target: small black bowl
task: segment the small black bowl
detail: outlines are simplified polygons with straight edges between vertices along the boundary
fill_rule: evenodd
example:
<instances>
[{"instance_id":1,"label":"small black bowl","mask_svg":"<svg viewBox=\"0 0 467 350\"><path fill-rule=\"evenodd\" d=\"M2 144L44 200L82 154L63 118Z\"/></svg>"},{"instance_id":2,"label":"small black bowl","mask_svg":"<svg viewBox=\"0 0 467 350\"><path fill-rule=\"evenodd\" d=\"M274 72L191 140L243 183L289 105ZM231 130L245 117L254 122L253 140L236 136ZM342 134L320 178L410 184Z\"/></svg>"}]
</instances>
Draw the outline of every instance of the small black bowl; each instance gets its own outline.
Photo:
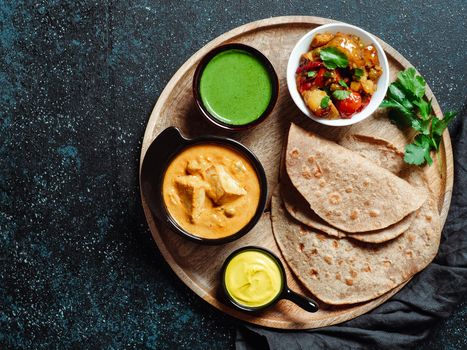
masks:
<instances>
[{"instance_id":1,"label":"small black bowl","mask_svg":"<svg viewBox=\"0 0 467 350\"><path fill-rule=\"evenodd\" d=\"M220 128L232 131L237 131L246 130L259 124L267 118L274 108L278 98L279 92L279 80L274 68L270 61L258 50L250 46L238 43L231 43L216 47L205 55L200 61L195 71L193 81L193 93L197 107L205 118L213 124ZM240 125L234 125L222 122L209 112L203 103L200 93L200 82L202 74L207 64L218 54L224 51L233 49L242 50L249 53L259 59L267 70L271 79L272 85L272 93L270 101L266 109L259 118L249 123Z\"/></svg>"},{"instance_id":2,"label":"small black bowl","mask_svg":"<svg viewBox=\"0 0 467 350\"><path fill-rule=\"evenodd\" d=\"M243 311L254 312L261 311L275 304L281 299L286 299L294 303L303 309L309 312L317 312L319 308L318 304L312 299L299 294L293 291L287 286L286 279L286 273L283 265L279 258L273 253L267 249L257 246L246 246L236 250L229 255L222 266L221 273L221 282L224 293L228 301L235 307ZM226 269L230 261L236 256L245 251L258 251L269 256L278 266L281 273L281 279L282 281L281 290L276 297L266 304L258 307L251 307L240 304L229 294L225 282L225 277Z\"/></svg>"},{"instance_id":3,"label":"small black bowl","mask_svg":"<svg viewBox=\"0 0 467 350\"><path fill-rule=\"evenodd\" d=\"M140 176L140 182L142 194L152 213L159 221L165 224L171 229L182 236L192 241L205 244L213 245L227 243L237 239L241 237L247 233L254 227L261 217L265 209L267 198L267 182L264 170L260 162L254 154L246 147L233 139L215 136L203 136L192 139L188 139L182 136L178 128L173 127L169 127L159 134L149 147L146 153L142 164ZM237 151L247 158L255 170L260 184L260 196L258 206L254 215L250 221L239 231L231 235L225 237L214 239L205 238L192 234L181 227L173 218L168 211L165 204L162 193L162 188L163 178L166 170L173 158L186 148L199 144L208 144L213 143L232 148Z\"/></svg>"}]
</instances>

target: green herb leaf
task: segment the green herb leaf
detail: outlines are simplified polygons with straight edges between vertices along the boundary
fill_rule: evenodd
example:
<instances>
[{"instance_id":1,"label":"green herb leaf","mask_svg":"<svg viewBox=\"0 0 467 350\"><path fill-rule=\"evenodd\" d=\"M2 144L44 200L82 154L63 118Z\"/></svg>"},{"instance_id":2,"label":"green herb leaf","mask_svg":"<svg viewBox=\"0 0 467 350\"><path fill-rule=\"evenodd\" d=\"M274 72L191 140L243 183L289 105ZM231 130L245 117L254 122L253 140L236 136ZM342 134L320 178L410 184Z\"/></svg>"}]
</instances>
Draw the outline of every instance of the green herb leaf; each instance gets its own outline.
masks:
<instances>
[{"instance_id":1,"label":"green herb leaf","mask_svg":"<svg viewBox=\"0 0 467 350\"><path fill-rule=\"evenodd\" d=\"M418 118L414 118L411 120L411 124L410 124L412 128L424 135L430 135L430 120L423 120Z\"/></svg>"},{"instance_id":2,"label":"green herb leaf","mask_svg":"<svg viewBox=\"0 0 467 350\"><path fill-rule=\"evenodd\" d=\"M317 73L316 71L310 71L307 73L307 77L313 78L314 77L318 74Z\"/></svg>"},{"instance_id":3,"label":"green herb leaf","mask_svg":"<svg viewBox=\"0 0 467 350\"><path fill-rule=\"evenodd\" d=\"M408 100L407 99L405 94L399 86L395 83L394 83L389 86L388 93L390 97L402 104L407 108L413 108L413 107L412 103Z\"/></svg>"},{"instance_id":4,"label":"green herb leaf","mask_svg":"<svg viewBox=\"0 0 467 350\"><path fill-rule=\"evenodd\" d=\"M452 120L456 117L458 113L453 111L450 111L446 112L443 119L442 120L445 125L445 129L451 121Z\"/></svg>"},{"instance_id":5,"label":"green herb leaf","mask_svg":"<svg viewBox=\"0 0 467 350\"><path fill-rule=\"evenodd\" d=\"M421 165L425 163L425 154L426 152L424 148L414 144L410 144L406 145L405 150L404 161L409 164L417 165Z\"/></svg>"},{"instance_id":6,"label":"green herb leaf","mask_svg":"<svg viewBox=\"0 0 467 350\"><path fill-rule=\"evenodd\" d=\"M405 147L405 152L404 159L408 164L423 165L426 161L430 166L433 162L430 154L431 146L431 140L429 136L423 135L417 135L414 140L414 142L410 144Z\"/></svg>"},{"instance_id":7,"label":"green herb leaf","mask_svg":"<svg viewBox=\"0 0 467 350\"><path fill-rule=\"evenodd\" d=\"M339 84L344 87L347 88L349 88L347 84L346 84L344 80L340 79L342 80L339 80Z\"/></svg>"},{"instance_id":8,"label":"green herb leaf","mask_svg":"<svg viewBox=\"0 0 467 350\"><path fill-rule=\"evenodd\" d=\"M332 47L327 47L321 50L320 51L320 57L327 69L334 69L338 67L341 68L346 68L348 65L348 60L346 56L343 52L336 48Z\"/></svg>"},{"instance_id":9,"label":"green herb leaf","mask_svg":"<svg viewBox=\"0 0 467 350\"><path fill-rule=\"evenodd\" d=\"M391 121L402 127L409 126L414 129L417 133L412 143L406 146L404 159L408 164L423 165L426 161L430 166L433 162L430 152L433 150L438 152L444 130L446 129L450 121L455 117L456 113L452 112L447 112L443 120L438 118L433 114L432 101L427 100L425 94L425 81L421 76L417 75L414 68L410 68L397 74L397 80L391 84L385 98L379 107L390 108L389 115Z\"/></svg>"},{"instance_id":10,"label":"green herb leaf","mask_svg":"<svg viewBox=\"0 0 467 350\"><path fill-rule=\"evenodd\" d=\"M423 135L417 135L415 138L413 143L420 147L424 149L425 152L424 157L427 163L430 165L434 162L433 161L430 154L432 144L432 140L429 136Z\"/></svg>"},{"instance_id":11,"label":"green herb leaf","mask_svg":"<svg viewBox=\"0 0 467 350\"><path fill-rule=\"evenodd\" d=\"M425 93L425 80L420 76L416 76L415 68L411 67L397 74L397 78L402 88L410 95L415 98L422 98Z\"/></svg>"},{"instance_id":12,"label":"green herb leaf","mask_svg":"<svg viewBox=\"0 0 467 350\"><path fill-rule=\"evenodd\" d=\"M443 119L440 119L435 116L432 117L431 124L431 131L433 139L433 145L437 151L444 131L447 127L449 123L457 114L457 113L451 111L446 113Z\"/></svg>"},{"instance_id":13,"label":"green herb leaf","mask_svg":"<svg viewBox=\"0 0 467 350\"><path fill-rule=\"evenodd\" d=\"M360 80L360 79L364 74L364 73L363 69L357 68L355 68L354 71L353 75L358 79L356 80Z\"/></svg>"},{"instance_id":14,"label":"green herb leaf","mask_svg":"<svg viewBox=\"0 0 467 350\"><path fill-rule=\"evenodd\" d=\"M320 103L320 107L323 109L328 108L330 100L330 97L326 95L327 96L323 97Z\"/></svg>"},{"instance_id":15,"label":"green herb leaf","mask_svg":"<svg viewBox=\"0 0 467 350\"><path fill-rule=\"evenodd\" d=\"M379 107L386 108L391 108L398 112L398 118L391 118L396 124L402 127L411 125L413 120L416 116L409 107L408 108L396 100L386 97L386 98ZM390 114L391 117L395 114ZM403 123L401 122L403 119Z\"/></svg>"},{"instance_id":16,"label":"green herb leaf","mask_svg":"<svg viewBox=\"0 0 467 350\"><path fill-rule=\"evenodd\" d=\"M350 96L350 91L344 90L335 90L333 93L333 97L334 97L339 100L344 100Z\"/></svg>"},{"instance_id":17,"label":"green herb leaf","mask_svg":"<svg viewBox=\"0 0 467 350\"><path fill-rule=\"evenodd\" d=\"M413 104L417 106L420 113L420 117L424 120L429 120L431 115L432 109L432 102L427 102L427 101L423 99L420 99L413 102Z\"/></svg>"},{"instance_id":18,"label":"green herb leaf","mask_svg":"<svg viewBox=\"0 0 467 350\"><path fill-rule=\"evenodd\" d=\"M324 77L327 78L329 78L333 76L331 72L327 71L324 73Z\"/></svg>"}]
</instances>

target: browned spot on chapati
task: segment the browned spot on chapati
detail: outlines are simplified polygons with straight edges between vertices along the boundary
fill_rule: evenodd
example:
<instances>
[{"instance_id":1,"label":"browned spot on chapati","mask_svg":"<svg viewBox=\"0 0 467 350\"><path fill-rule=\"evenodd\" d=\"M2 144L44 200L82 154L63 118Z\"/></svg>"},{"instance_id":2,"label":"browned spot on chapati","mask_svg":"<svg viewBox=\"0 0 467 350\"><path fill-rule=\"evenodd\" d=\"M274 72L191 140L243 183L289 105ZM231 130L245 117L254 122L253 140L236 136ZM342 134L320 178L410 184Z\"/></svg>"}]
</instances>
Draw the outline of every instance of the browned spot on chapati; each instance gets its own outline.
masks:
<instances>
[{"instance_id":1,"label":"browned spot on chapati","mask_svg":"<svg viewBox=\"0 0 467 350\"><path fill-rule=\"evenodd\" d=\"M302 176L306 179L311 179L313 175L312 174L309 168L305 166L304 165L302 172Z\"/></svg>"},{"instance_id":2,"label":"browned spot on chapati","mask_svg":"<svg viewBox=\"0 0 467 350\"><path fill-rule=\"evenodd\" d=\"M340 194L338 192L334 192L329 195L329 202L332 204L338 204L342 202L342 198Z\"/></svg>"},{"instance_id":3,"label":"browned spot on chapati","mask_svg":"<svg viewBox=\"0 0 467 350\"><path fill-rule=\"evenodd\" d=\"M350 214L350 219L353 220L357 220L359 216L359 210L357 209L353 209Z\"/></svg>"},{"instance_id":4,"label":"browned spot on chapati","mask_svg":"<svg viewBox=\"0 0 467 350\"><path fill-rule=\"evenodd\" d=\"M299 157L299 153L298 149L294 148L290 153L290 154L292 158L297 159Z\"/></svg>"},{"instance_id":5,"label":"browned spot on chapati","mask_svg":"<svg viewBox=\"0 0 467 350\"><path fill-rule=\"evenodd\" d=\"M311 277L311 278L316 279L318 279L318 274L319 274L317 270L313 268L312 268L309 273Z\"/></svg>"}]
</instances>

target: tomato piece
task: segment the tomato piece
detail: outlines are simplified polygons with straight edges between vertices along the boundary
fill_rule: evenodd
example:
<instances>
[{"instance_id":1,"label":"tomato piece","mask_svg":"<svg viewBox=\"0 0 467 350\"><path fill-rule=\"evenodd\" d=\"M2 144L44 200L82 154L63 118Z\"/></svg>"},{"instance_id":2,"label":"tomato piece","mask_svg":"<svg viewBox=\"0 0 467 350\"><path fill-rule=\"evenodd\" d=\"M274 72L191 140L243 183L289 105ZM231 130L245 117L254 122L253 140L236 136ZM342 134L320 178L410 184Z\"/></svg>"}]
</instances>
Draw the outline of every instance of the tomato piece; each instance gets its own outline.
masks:
<instances>
[{"instance_id":1,"label":"tomato piece","mask_svg":"<svg viewBox=\"0 0 467 350\"><path fill-rule=\"evenodd\" d=\"M324 85L324 74L326 71L327 70L323 67L321 67L318 72L314 80L314 85L316 85L318 87L323 87Z\"/></svg>"},{"instance_id":2,"label":"tomato piece","mask_svg":"<svg viewBox=\"0 0 467 350\"><path fill-rule=\"evenodd\" d=\"M353 114L361 109L362 105L362 100L361 95L357 92L351 92L351 94L346 99L342 100L337 100L335 103L336 107L339 111L340 113L345 115L349 115Z\"/></svg>"},{"instance_id":3,"label":"tomato piece","mask_svg":"<svg viewBox=\"0 0 467 350\"><path fill-rule=\"evenodd\" d=\"M312 83L310 82L306 82L305 80L300 83L300 87L299 89L301 93L307 90L310 90L312 86Z\"/></svg>"}]
</instances>

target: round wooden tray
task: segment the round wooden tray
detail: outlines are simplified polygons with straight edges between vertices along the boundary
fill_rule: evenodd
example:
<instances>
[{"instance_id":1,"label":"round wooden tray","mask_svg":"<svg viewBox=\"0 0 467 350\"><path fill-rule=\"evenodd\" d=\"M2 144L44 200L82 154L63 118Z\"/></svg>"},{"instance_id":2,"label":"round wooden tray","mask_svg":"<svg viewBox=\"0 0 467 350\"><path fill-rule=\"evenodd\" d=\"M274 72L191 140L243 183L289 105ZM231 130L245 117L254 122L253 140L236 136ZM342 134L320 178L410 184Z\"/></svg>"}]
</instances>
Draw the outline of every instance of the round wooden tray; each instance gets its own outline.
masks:
<instances>
[{"instance_id":1,"label":"round wooden tray","mask_svg":"<svg viewBox=\"0 0 467 350\"><path fill-rule=\"evenodd\" d=\"M268 179L270 194L278 182L281 151L290 122L307 125L307 127L330 138L337 138L351 127L331 128L309 121L294 104L287 90L286 78L286 69L288 57L297 40L307 32L320 25L335 21L322 18L303 16L289 16L266 19L247 24L232 30L213 40L192 56L176 73L169 82L159 98L149 119L142 144L141 162L150 143L161 131L170 126L178 126L185 135L191 137L206 134L214 134L228 136L242 142L256 154L264 166ZM304 329L321 327L338 323L354 318L378 306L400 290L403 285L374 300L365 303L340 307L328 306L320 303L321 309L316 313L309 313L286 301L281 301L273 307L261 313L253 315L235 310L222 300L220 291L219 272L224 259L236 248L251 244L263 246L272 250L281 256L273 236L268 209L256 227L244 237L234 242L219 246L203 246L188 241L162 227L157 226L149 209L143 199L142 205L151 231L157 246L168 263L181 280L198 295L219 310L244 321L267 327L286 329ZM268 57L274 66L280 80L280 95L274 111L264 123L248 131L234 134L216 129L205 121L196 109L192 93L192 79L197 63L208 51L217 46L229 42L240 42L255 47ZM443 145L441 149L442 171L438 172L438 164L433 164L429 171L430 180L438 196L442 226L446 219L449 207L453 182L453 165L451 143L447 131L443 138ZM405 69L411 64L391 47L380 40L389 60L392 80L398 71ZM392 135L390 130L381 130L376 126L371 132L379 136L390 137L394 145L402 145L407 141L396 134ZM301 285L290 270L288 270L288 284L294 289L302 293L310 295ZM433 97L433 106L436 113L441 116L440 106L428 88L428 98Z\"/></svg>"}]
</instances>

